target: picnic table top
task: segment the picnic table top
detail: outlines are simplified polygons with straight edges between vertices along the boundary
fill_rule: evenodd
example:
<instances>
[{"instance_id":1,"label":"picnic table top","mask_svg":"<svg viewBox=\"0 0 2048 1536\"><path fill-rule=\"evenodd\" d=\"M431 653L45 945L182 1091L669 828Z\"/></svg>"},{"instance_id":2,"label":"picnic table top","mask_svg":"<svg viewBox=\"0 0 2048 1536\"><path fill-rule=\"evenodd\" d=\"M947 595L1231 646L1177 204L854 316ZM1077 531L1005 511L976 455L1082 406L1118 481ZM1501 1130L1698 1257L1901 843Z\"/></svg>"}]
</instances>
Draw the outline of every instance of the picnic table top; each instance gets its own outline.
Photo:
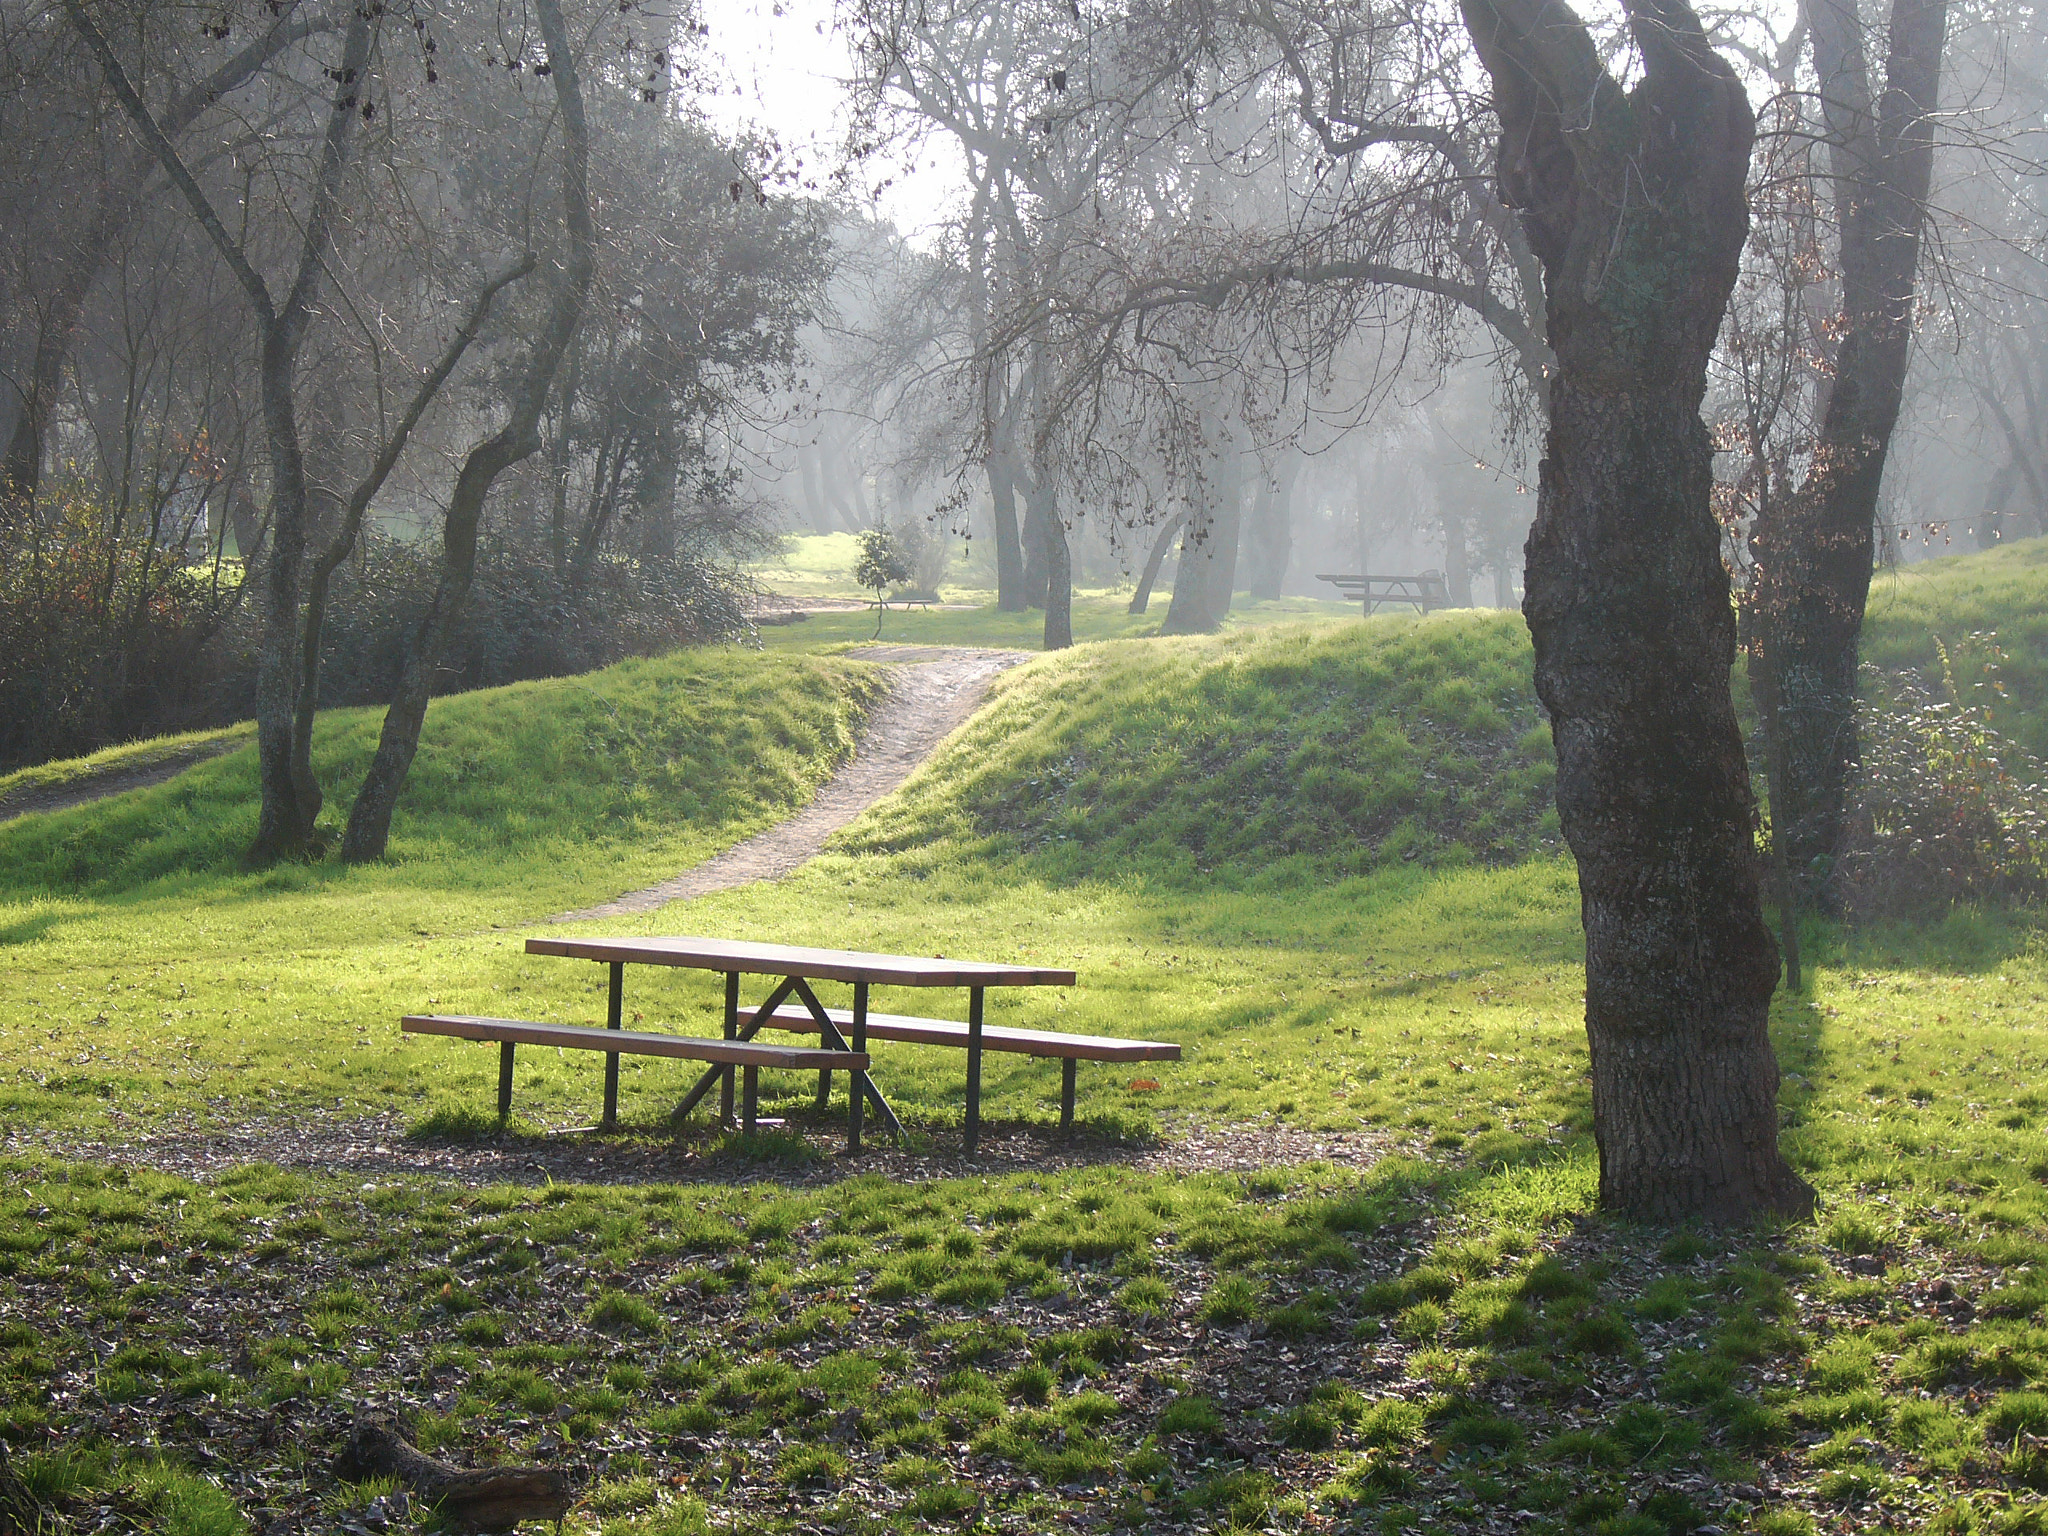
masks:
<instances>
[{"instance_id":1,"label":"picnic table top","mask_svg":"<svg viewBox=\"0 0 2048 1536\"><path fill-rule=\"evenodd\" d=\"M1440 572L1430 571L1410 575L1342 574L1330 574L1318 573L1317 579L1339 585L1350 585L1376 583L1442 585L1446 579Z\"/></svg>"},{"instance_id":2,"label":"picnic table top","mask_svg":"<svg viewBox=\"0 0 2048 1536\"><path fill-rule=\"evenodd\" d=\"M710 970L913 987L1074 985L1077 973L1070 969L859 952L705 937L682 936L634 938L528 938L527 953L603 961L655 964Z\"/></svg>"}]
</instances>

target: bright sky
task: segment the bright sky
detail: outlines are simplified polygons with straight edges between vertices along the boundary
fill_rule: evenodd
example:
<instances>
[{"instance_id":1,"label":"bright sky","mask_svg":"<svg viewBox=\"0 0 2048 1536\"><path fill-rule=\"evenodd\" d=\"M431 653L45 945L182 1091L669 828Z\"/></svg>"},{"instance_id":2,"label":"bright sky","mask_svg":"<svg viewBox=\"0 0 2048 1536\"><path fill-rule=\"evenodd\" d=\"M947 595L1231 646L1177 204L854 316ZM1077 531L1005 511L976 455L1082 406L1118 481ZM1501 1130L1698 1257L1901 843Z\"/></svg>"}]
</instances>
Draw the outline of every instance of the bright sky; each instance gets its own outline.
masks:
<instances>
[{"instance_id":1,"label":"bright sky","mask_svg":"<svg viewBox=\"0 0 2048 1536\"><path fill-rule=\"evenodd\" d=\"M847 40L833 25L833 0L699 0L702 17L709 26L710 69L704 108L715 125L730 130L752 123L771 129L786 147L802 157L806 178L817 172L820 184L838 161L848 119L845 83L854 70ZM945 166L945 145L929 146L912 167L895 158L868 162L850 182L877 215L893 220L901 233L922 245L957 197L959 175ZM878 183L893 182L875 197Z\"/></svg>"}]
</instances>

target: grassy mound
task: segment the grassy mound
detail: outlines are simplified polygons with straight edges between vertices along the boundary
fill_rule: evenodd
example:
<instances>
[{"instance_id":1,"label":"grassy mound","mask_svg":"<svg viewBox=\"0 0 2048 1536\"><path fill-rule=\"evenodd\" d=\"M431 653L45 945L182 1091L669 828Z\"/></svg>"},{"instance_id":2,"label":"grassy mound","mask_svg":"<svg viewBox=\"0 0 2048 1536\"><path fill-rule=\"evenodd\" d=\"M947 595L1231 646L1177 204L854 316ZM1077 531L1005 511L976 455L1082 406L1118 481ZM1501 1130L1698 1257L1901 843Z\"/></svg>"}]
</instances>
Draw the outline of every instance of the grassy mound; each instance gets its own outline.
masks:
<instances>
[{"instance_id":1,"label":"grassy mound","mask_svg":"<svg viewBox=\"0 0 2048 1536\"><path fill-rule=\"evenodd\" d=\"M583 677L526 683L436 700L399 808L386 871L410 868L409 884L559 882L638 861L655 848L662 867L725 844L801 804L851 745L857 715L877 685L869 669L844 661L703 650L658 660L629 662ZM0 892L113 893L161 879L232 879L257 822L255 749L248 746L150 790L0 826ZM330 798L321 825L336 832L377 739L381 710L329 711L315 736L315 769ZM333 877L286 870L260 878Z\"/></svg>"},{"instance_id":2,"label":"grassy mound","mask_svg":"<svg viewBox=\"0 0 2048 1536\"><path fill-rule=\"evenodd\" d=\"M1995 726L2038 759L2048 759L2048 538L2034 538L1974 554L1950 557L1905 567L1874 580L1863 646L1863 659L1885 671L1916 673L1923 685L1940 695L1945 689L1942 650L1946 650L1959 702L1985 705Z\"/></svg>"},{"instance_id":3,"label":"grassy mound","mask_svg":"<svg viewBox=\"0 0 2048 1536\"><path fill-rule=\"evenodd\" d=\"M1551 749L1532 689L1529 643L1520 616L1495 610L1341 624L1237 630L1222 636L1093 645L1035 665L1001 682L994 702L903 791L849 833L848 848L864 853L927 849L936 857L999 861L1033 854L1055 873L1133 874L1167 883L1223 883L1351 874L1402 861L1440 865L1511 862L1555 840Z\"/></svg>"}]
</instances>

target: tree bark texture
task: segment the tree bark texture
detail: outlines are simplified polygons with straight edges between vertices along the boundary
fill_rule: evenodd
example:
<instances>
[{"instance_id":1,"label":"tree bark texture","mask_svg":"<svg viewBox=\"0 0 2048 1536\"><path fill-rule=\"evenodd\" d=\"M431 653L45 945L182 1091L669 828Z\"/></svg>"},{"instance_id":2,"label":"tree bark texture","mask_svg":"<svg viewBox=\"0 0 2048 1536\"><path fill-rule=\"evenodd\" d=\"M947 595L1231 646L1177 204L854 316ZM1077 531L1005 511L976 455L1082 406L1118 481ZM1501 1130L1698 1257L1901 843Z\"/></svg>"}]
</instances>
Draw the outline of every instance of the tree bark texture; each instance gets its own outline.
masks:
<instances>
[{"instance_id":1,"label":"tree bark texture","mask_svg":"<svg viewBox=\"0 0 2048 1536\"><path fill-rule=\"evenodd\" d=\"M1736 628L1710 497L1710 441L1699 414L1709 353L1735 279L1748 224L1743 188L1755 126L1748 99L1683 0L1625 0L1644 75L1627 91L1601 65L1591 36L1562 0L1463 0L1466 21L1492 80L1502 129L1498 168L1503 199L1517 209L1544 270L1549 337L1558 359L1535 523L1528 539L1524 612L1534 641L1537 689L1554 728L1561 826L1578 862L1587 950L1587 1015L1602 1207L1650 1221L1721 1220L1810 1209L1812 1195L1777 1150L1777 1067L1766 1029L1778 958L1760 909L1748 771L1728 686Z\"/></svg>"},{"instance_id":2,"label":"tree bark texture","mask_svg":"<svg viewBox=\"0 0 2048 1536\"><path fill-rule=\"evenodd\" d=\"M1044 525L1044 505L1034 480L1027 475L1017 474L1013 466L1013 477L1024 498L1024 509L1020 543L1019 601L1014 611L1046 607L1049 573L1047 558L1050 546Z\"/></svg>"},{"instance_id":3,"label":"tree bark texture","mask_svg":"<svg viewBox=\"0 0 2048 1536\"><path fill-rule=\"evenodd\" d=\"M1784 725L1785 785L1772 790L1789 861L1811 898L1826 909L1839 905L1837 879L1857 761L1856 691L1860 637L1873 563L1878 498L1910 360L1916 276L1933 159L1933 117L1938 100L1948 0L1892 0L1884 95L1873 104L1856 0L1812 0L1807 7L1836 193L1842 293L1838 348L1808 481L1759 519L1752 540L1758 567L1757 601L1774 640Z\"/></svg>"},{"instance_id":4,"label":"tree bark texture","mask_svg":"<svg viewBox=\"0 0 2048 1536\"><path fill-rule=\"evenodd\" d=\"M433 600L413 638L368 771L351 810L341 849L345 861L364 862L383 857L397 800L415 755L435 675L465 603L473 579L481 517L488 494L498 475L540 449L539 420L577 326L594 269L593 231L588 190L588 136L576 62L567 40L558 0L536 0L536 8L563 130L562 192L569 254L554 279L552 300L519 382L510 418L501 430L472 449L458 475L445 520L443 570Z\"/></svg>"},{"instance_id":5,"label":"tree bark texture","mask_svg":"<svg viewBox=\"0 0 2048 1536\"><path fill-rule=\"evenodd\" d=\"M1262 478L1254 514L1245 538L1248 571L1245 585L1253 601L1273 601L1281 598L1292 554L1292 498L1300 470L1300 460L1288 454L1280 466Z\"/></svg>"},{"instance_id":6,"label":"tree bark texture","mask_svg":"<svg viewBox=\"0 0 2048 1536\"><path fill-rule=\"evenodd\" d=\"M1037 526L1045 582L1043 598L1044 619L1043 648L1048 651L1068 648L1072 643L1072 552L1066 529L1058 509L1058 479L1050 466L1040 466L1027 492L1028 522Z\"/></svg>"}]
</instances>

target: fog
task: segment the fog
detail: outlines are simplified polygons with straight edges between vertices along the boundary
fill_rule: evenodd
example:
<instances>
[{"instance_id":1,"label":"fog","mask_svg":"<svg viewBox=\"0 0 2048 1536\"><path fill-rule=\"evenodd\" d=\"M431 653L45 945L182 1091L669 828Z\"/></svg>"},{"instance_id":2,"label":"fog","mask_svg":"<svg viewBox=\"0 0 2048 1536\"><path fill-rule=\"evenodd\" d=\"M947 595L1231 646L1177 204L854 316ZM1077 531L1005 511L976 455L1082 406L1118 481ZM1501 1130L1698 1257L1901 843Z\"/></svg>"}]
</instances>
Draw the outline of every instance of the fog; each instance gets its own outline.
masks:
<instances>
[{"instance_id":1,"label":"fog","mask_svg":"<svg viewBox=\"0 0 2048 1536\"><path fill-rule=\"evenodd\" d=\"M411 667L444 689L575 669L635 651L748 634L754 567L788 534L886 527L947 554L946 579L1003 608L1043 610L1048 645L1065 643L1075 588L1147 603L1169 631L1213 629L1240 603L1338 595L1323 575L1432 576L1451 606L1517 606L1553 369L1539 262L1498 186L1487 79L1453 7L1073 3L628 6L562 0L588 128L580 193L541 4L410 0L358 19L343 5L0 2L0 440L5 442L7 762L249 715L289 665L316 703L383 702ZM2030 9L1992 4L1949 12L1928 193L1918 202L1905 389L1872 518L1880 566L2044 533L2048 516L2048 43ZM1853 295L1838 257L1860 200L1804 14L1771 7L1716 13L1711 31L1758 111L1748 253L1701 410L1714 441L1725 560L1744 591L1755 518L1812 492ZM532 397L532 426L489 479L474 536L448 526L463 472ZM591 218L591 272L557 357L542 342L566 304L580 195ZM1865 77L1883 75L1888 21L1870 4L1857 35ZM1596 32L1627 80L1629 44L1613 18Z\"/></svg>"}]
</instances>

